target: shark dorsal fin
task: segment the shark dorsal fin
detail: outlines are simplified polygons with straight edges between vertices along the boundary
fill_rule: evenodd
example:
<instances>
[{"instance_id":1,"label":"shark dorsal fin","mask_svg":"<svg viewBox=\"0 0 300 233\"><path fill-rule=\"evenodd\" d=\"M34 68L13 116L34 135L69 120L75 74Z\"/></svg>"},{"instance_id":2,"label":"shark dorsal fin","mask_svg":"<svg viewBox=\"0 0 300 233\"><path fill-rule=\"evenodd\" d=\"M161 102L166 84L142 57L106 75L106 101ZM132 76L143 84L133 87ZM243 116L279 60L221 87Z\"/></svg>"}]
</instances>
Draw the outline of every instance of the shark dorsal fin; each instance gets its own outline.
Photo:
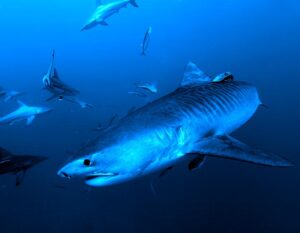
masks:
<instances>
[{"instance_id":1,"label":"shark dorsal fin","mask_svg":"<svg viewBox=\"0 0 300 233\"><path fill-rule=\"evenodd\" d=\"M193 84L206 83L211 82L211 78L207 75L194 64L195 63L189 62L186 67L182 82L181 81L181 86L183 86Z\"/></svg>"},{"instance_id":2,"label":"shark dorsal fin","mask_svg":"<svg viewBox=\"0 0 300 233\"><path fill-rule=\"evenodd\" d=\"M16 102L18 103L20 107L26 107L27 105L23 102L19 100Z\"/></svg>"}]
</instances>

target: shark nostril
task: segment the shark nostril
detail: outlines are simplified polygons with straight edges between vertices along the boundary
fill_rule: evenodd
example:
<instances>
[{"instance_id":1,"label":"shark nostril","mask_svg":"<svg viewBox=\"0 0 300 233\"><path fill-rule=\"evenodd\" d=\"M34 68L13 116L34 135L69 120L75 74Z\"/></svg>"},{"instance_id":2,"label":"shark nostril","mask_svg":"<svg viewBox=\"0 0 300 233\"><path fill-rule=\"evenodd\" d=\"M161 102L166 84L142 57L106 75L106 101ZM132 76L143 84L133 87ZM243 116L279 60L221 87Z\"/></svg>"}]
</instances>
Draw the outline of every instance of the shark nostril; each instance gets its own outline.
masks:
<instances>
[{"instance_id":1,"label":"shark nostril","mask_svg":"<svg viewBox=\"0 0 300 233\"><path fill-rule=\"evenodd\" d=\"M71 178L71 176L70 176L66 173L64 172L59 173L64 177L67 178Z\"/></svg>"}]
</instances>

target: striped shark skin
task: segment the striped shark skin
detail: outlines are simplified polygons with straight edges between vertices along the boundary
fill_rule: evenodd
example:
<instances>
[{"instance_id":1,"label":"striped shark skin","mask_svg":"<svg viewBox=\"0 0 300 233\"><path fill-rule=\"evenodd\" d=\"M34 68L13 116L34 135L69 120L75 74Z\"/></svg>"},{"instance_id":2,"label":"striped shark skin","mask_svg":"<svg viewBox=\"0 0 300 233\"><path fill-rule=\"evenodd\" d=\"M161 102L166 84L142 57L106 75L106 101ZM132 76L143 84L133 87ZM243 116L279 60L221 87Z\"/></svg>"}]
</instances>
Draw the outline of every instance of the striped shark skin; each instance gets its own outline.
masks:
<instances>
[{"instance_id":1,"label":"striped shark skin","mask_svg":"<svg viewBox=\"0 0 300 233\"><path fill-rule=\"evenodd\" d=\"M115 124L99 133L96 139L89 144L76 159L68 163L58 171L58 175L67 178L83 178L88 185L99 187L121 183L130 180L155 172L159 172L163 175L175 165L181 161L189 160L188 169L193 170L199 168L203 163L206 157L217 157L230 159L267 166L280 167L288 167L294 164L279 156L262 152L247 145L230 136L231 133L240 127L251 118L261 104L257 90L254 86L242 81L235 81L232 74L227 72L212 78L197 68L196 64L188 63L181 86L173 92L130 113L121 119Z\"/></svg>"}]
</instances>

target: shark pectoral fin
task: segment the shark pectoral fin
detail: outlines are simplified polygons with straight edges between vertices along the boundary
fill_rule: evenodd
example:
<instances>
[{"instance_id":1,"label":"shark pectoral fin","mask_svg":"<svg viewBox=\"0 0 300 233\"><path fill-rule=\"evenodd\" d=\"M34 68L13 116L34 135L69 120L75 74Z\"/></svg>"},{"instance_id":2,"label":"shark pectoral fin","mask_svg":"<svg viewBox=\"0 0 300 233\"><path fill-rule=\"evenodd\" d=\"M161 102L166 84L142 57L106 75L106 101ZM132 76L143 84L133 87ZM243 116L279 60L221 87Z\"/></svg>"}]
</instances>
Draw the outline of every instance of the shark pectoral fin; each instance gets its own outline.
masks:
<instances>
[{"instance_id":1,"label":"shark pectoral fin","mask_svg":"<svg viewBox=\"0 0 300 233\"><path fill-rule=\"evenodd\" d=\"M27 125L30 125L33 121L35 118L35 116L33 115L27 118Z\"/></svg>"},{"instance_id":2,"label":"shark pectoral fin","mask_svg":"<svg viewBox=\"0 0 300 233\"><path fill-rule=\"evenodd\" d=\"M287 160L279 156L271 154L268 154L256 149L254 149L243 143L229 136L216 136L218 137L209 138L198 142L195 146L195 151L192 152L214 157L218 157L236 160L262 165L268 166L281 167L286 167L293 166L293 164Z\"/></svg>"},{"instance_id":3,"label":"shark pectoral fin","mask_svg":"<svg viewBox=\"0 0 300 233\"><path fill-rule=\"evenodd\" d=\"M16 173L16 186L20 186L24 180L25 174L26 174L26 170L22 170Z\"/></svg>"},{"instance_id":4,"label":"shark pectoral fin","mask_svg":"<svg viewBox=\"0 0 300 233\"><path fill-rule=\"evenodd\" d=\"M108 26L108 23L105 21L101 21L98 23L104 26Z\"/></svg>"}]
</instances>

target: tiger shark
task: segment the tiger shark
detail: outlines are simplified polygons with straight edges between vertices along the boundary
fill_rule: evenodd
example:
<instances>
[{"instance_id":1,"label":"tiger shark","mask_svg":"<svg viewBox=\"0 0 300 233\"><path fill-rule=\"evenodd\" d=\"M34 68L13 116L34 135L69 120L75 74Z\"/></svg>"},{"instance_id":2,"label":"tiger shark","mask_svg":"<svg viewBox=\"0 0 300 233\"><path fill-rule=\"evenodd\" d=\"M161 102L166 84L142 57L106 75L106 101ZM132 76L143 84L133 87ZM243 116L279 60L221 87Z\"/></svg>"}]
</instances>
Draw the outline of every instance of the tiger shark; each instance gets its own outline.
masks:
<instances>
[{"instance_id":1,"label":"tiger shark","mask_svg":"<svg viewBox=\"0 0 300 233\"><path fill-rule=\"evenodd\" d=\"M26 120L28 126L29 125L30 125L36 117L36 116L48 113L49 112L53 110L51 108L43 107L38 107L26 105L26 104L20 101L18 101L19 107L18 109L2 117L0 117L0 125L3 124L1 125L7 124L12 125L17 122L19 121Z\"/></svg>"},{"instance_id":2,"label":"tiger shark","mask_svg":"<svg viewBox=\"0 0 300 233\"><path fill-rule=\"evenodd\" d=\"M67 178L83 178L86 184L97 187L116 184L135 179L151 173L158 172L163 175L181 161L188 161L188 170L198 169L204 162L206 157L215 157L241 161L256 164L275 167L288 167L294 165L284 158L274 154L269 154L253 148L229 135L248 121L254 114L261 103L257 89L252 85L242 81L236 81L231 73L226 72L214 77L208 76L193 63L188 63L180 88L128 114L122 118L114 125L104 130L80 152L77 156L58 171L58 175Z\"/></svg>"},{"instance_id":3,"label":"tiger shark","mask_svg":"<svg viewBox=\"0 0 300 233\"><path fill-rule=\"evenodd\" d=\"M24 178L25 174L26 171L36 165L46 160L47 159L46 157L29 155L15 155L11 153L5 149L0 147L0 175L7 174L11 173L12 174L16 175L16 186L19 186L22 182Z\"/></svg>"},{"instance_id":4,"label":"tiger shark","mask_svg":"<svg viewBox=\"0 0 300 233\"><path fill-rule=\"evenodd\" d=\"M101 25L107 26L108 25L106 21L106 19L119 12L120 9L125 8L126 8L129 3L135 7L138 7L136 0L122 0L111 2L106 4L102 4L102 1L98 0L97 3L97 7L93 14L91 16L81 30L82 31L93 28L94 27L100 24Z\"/></svg>"}]
</instances>

